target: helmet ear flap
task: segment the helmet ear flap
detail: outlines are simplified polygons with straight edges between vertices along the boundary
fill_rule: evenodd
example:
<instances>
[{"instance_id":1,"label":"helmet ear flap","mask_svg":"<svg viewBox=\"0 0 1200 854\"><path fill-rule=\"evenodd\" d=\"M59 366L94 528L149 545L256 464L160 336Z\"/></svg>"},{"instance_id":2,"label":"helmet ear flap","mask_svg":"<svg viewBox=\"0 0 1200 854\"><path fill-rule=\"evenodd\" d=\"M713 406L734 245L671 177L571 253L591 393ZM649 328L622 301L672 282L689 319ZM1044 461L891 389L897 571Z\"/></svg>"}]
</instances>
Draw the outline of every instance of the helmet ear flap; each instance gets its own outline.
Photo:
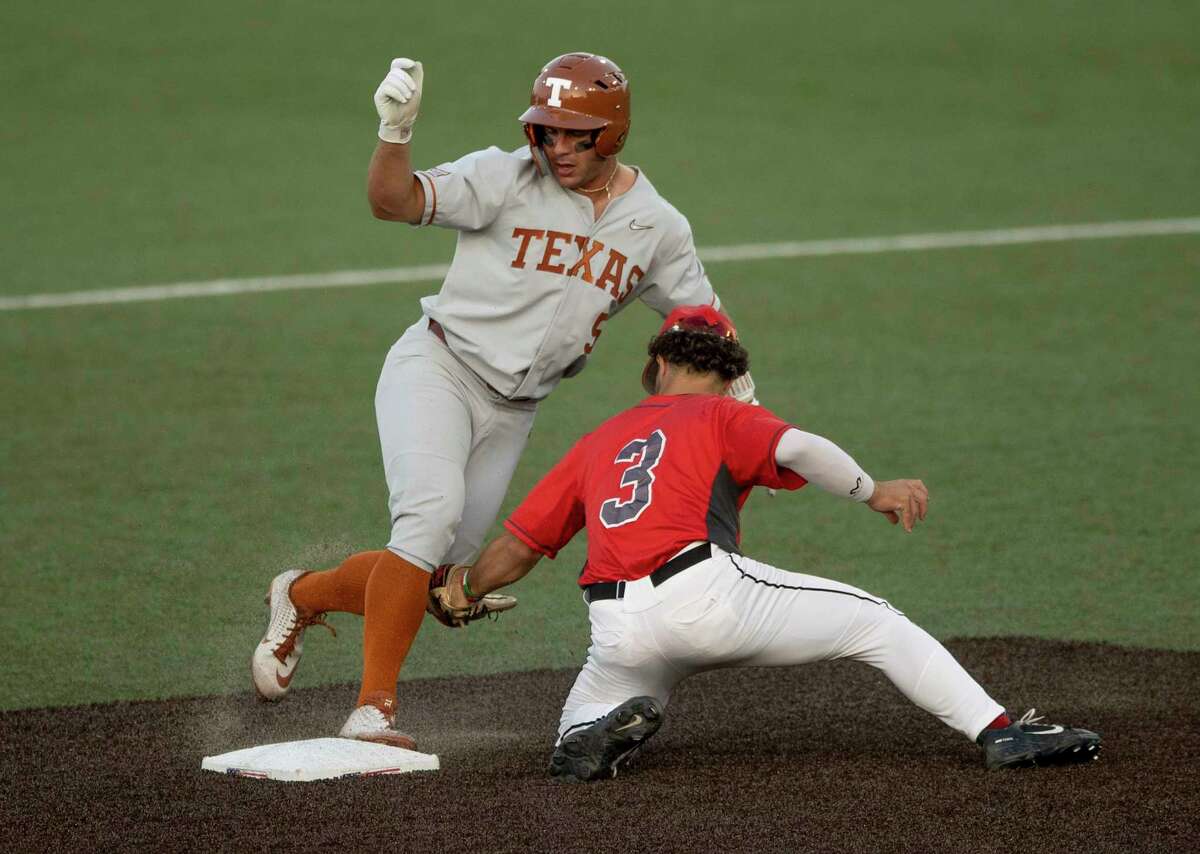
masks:
<instances>
[{"instance_id":1,"label":"helmet ear flap","mask_svg":"<svg viewBox=\"0 0 1200 854\"><path fill-rule=\"evenodd\" d=\"M593 134L593 139L597 153L602 157L606 158L614 155L621 150L628 135L629 124L627 121L619 132L611 123Z\"/></svg>"},{"instance_id":2,"label":"helmet ear flap","mask_svg":"<svg viewBox=\"0 0 1200 854\"><path fill-rule=\"evenodd\" d=\"M539 176L543 174L542 166L538 159L538 152L540 148L541 134L541 126L527 123L523 125L525 134L529 144L532 161Z\"/></svg>"}]
</instances>

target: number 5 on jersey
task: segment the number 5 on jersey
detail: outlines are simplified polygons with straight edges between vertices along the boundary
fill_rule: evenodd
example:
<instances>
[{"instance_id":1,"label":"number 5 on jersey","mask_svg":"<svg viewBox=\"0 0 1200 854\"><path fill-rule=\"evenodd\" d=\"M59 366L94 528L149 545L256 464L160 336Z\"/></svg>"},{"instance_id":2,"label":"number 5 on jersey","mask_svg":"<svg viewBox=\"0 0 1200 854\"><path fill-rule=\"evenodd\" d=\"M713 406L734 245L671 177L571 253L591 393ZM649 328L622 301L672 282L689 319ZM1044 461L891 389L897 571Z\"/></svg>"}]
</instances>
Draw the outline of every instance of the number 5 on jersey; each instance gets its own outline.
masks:
<instances>
[{"instance_id":1,"label":"number 5 on jersey","mask_svg":"<svg viewBox=\"0 0 1200 854\"><path fill-rule=\"evenodd\" d=\"M655 430L649 437L630 441L618 453L613 463L634 463L623 471L620 486L633 487L632 497L624 501L617 498L607 499L601 506L599 514L601 522L608 528L618 527L636 521L653 500L654 469L661 459L666 446L666 435L660 430Z\"/></svg>"}]
</instances>

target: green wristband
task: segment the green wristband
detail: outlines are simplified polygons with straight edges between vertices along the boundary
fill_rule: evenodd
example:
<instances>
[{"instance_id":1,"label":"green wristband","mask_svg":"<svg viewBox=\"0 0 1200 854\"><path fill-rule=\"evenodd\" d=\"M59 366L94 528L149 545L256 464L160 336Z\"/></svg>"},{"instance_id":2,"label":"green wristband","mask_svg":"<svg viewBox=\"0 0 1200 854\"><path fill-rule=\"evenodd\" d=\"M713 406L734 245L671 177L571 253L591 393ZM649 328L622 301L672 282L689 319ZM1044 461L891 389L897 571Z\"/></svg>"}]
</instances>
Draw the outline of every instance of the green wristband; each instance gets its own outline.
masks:
<instances>
[{"instance_id":1,"label":"green wristband","mask_svg":"<svg viewBox=\"0 0 1200 854\"><path fill-rule=\"evenodd\" d=\"M468 578L470 567L464 571L462 578L462 587L464 595L470 603L474 603L483 597L476 596L472 593L468 584Z\"/></svg>"}]
</instances>

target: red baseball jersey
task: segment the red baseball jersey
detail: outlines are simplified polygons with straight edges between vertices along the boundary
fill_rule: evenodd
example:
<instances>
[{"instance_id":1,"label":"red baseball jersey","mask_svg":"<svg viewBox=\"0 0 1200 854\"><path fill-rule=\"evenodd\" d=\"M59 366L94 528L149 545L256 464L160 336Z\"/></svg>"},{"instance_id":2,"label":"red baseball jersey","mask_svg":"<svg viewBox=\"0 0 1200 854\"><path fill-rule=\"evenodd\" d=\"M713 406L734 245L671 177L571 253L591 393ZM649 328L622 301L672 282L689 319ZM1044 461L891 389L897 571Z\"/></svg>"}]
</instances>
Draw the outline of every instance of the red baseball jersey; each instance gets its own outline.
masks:
<instances>
[{"instance_id":1,"label":"red baseball jersey","mask_svg":"<svg viewBox=\"0 0 1200 854\"><path fill-rule=\"evenodd\" d=\"M790 425L766 409L716 395L652 396L586 435L547 473L504 524L510 533L550 559L582 528L588 529L588 557L579 580L580 586L602 581L635 580L649 574L690 543L707 540L730 552L739 552L740 531L739 512L754 485L797 490L807 482L801 476L775 463L775 447Z\"/></svg>"}]
</instances>

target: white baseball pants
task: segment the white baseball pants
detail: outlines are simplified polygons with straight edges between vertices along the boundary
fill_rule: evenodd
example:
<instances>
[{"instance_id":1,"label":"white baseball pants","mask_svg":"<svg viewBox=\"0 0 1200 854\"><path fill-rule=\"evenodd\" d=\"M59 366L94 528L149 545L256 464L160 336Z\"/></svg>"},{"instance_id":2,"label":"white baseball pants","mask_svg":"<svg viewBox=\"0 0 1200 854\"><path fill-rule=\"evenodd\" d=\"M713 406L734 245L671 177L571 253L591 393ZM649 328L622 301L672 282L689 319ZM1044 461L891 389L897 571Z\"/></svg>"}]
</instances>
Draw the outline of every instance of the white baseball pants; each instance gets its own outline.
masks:
<instances>
[{"instance_id":1,"label":"white baseball pants","mask_svg":"<svg viewBox=\"0 0 1200 854\"><path fill-rule=\"evenodd\" d=\"M642 695L656 697L665 707L675 686L685 678L702 671L731 666L783 666L838 659L858 660L881 670L908 699L972 740L1005 709L992 700L941 644L887 602L852 586L822 578L790 572L712 547L712 557L684 570L655 588L648 577L626 584L624 599L599 600L589 605L592 639L587 659L566 700L559 726L559 738L571 730L595 722L625 700Z\"/></svg>"}]
</instances>

